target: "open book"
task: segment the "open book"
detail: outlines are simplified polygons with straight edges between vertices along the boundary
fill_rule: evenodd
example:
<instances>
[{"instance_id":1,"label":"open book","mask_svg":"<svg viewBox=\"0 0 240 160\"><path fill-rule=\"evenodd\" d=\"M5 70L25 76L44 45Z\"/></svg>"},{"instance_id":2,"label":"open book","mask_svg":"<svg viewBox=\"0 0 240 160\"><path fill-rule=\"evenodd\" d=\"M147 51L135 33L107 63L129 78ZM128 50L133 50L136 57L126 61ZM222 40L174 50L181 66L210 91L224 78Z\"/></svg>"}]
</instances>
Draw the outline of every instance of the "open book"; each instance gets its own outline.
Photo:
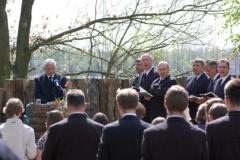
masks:
<instances>
[{"instance_id":1,"label":"open book","mask_svg":"<svg viewBox=\"0 0 240 160\"><path fill-rule=\"evenodd\" d=\"M138 88L140 89L136 90L142 95L146 97L153 97L153 95L148 92L141 87ZM116 92L118 94L121 89L119 87ZM135 89L135 88L134 87L134 89Z\"/></svg>"},{"instance_id":2,"label":"open book","mask_svg":"<svg viewBox=\"0 0 240 160\"><path fill-rule=\"evenodd\" d=\"M139 93L146 97L153 97L153 95L148 92L141 87L139 87Z\"/></svg>"},{"instance_id":3,"label":"open book","mask_svg":"<svg viewBox=\"0 0 240 160\"><path fill-rule=\"evenodd\" d=\"M211 98L216 97L218 96L211 92L207 92L209 93L201 94L200 95L200 96L206 98Z\"/></svg>"}]
</instances>

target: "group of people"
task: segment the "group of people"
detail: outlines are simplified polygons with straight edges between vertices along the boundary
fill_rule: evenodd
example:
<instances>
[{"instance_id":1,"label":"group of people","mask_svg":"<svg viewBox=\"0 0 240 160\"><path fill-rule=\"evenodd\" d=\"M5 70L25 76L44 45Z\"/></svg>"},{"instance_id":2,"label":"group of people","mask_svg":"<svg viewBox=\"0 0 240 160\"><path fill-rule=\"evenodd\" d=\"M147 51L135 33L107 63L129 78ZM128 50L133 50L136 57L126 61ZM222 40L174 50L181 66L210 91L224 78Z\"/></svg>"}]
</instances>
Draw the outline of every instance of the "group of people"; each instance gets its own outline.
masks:
<instances>
[{"instance_id":1,"label":"group of people","mask_svg":"<svg viewBox=\"0 0 240 160\"><path fill-rule=\"evenodd\" d=\"M7 160L21 160L34 159L38 154L37 159L50 160L128 160L157 160L161 159L168 160L180 159L185 160L235 160L240 159L240 97L240 79L229 80L224 89L225 97L225 103L227 107L228 114L222 117L212 121L207 124L206 131L188 122L184 116L184 112L188 106L189 102L189 95L186 89L178 85L171 86L167 91L164 98L164 104L167 114L167 119L155 126L141 120L136 113L137 108L139 105L139 95L137 91L131 88L123 89L118 92L116 96L117 108L122 118L109 124L104 114L96 114L94 120L89 118L86 112L86 105L84 93L81 90L73 89L67 92L66 98L69 115L65 120L62 113L58 111L52 111L48 113L47 126L49 128L37 144L38 148L41 152L37 151L35 142L34 133L32 128L22 123L19 117L23 111L23 105L19 99L12 98L8 101L5 109L8 116L7 122L0 126L0 132L3 140L0 140L0 159Z\"/></svg>"},{"instance_id":2,"label":"group of people","mask_svg":"<svg viewBox=\"0 0 240 160\"><path fill-rule=\"evenodd\" d=\"M36 81L36 94L43 104L49 102L56 98L65 97L68 110L68 117L66 117L59 111L55 110L47 113L46 127L46 131L36 144L35 141L34 130L22 122L19 118L24 110L21 100L14 98L9 99L4 109L8 118L6 122L0 125L0 159L7 160L28 160L32 159L41 160L139 160L173 160L177 159L186 160L240 160L240 79L233 79L229 72L229 62L224 59L217 61L209 60L205 63L202 59L197 59L193 60L192 65L193 76L188 78L185 87L179 86L176 81L169 73L169 66L167 62L162 61L158 64L157 71L154 70L153 63L153 58L148 54L143 54L135 63L137 74L133 82L131 87L119 90L116 96L116 106L120 115L120 119L109 123L108 117L102 113L97 113L91 119L86 112L87 108L85 98L83 91L76 89L72 89L65 93L64 89L66 81L64 77L55 73L56 62L52 60L47 60L44 64L45 74L39 77ZM191 122L186 118L186 111L189 107ZM145 94L141 90L143 89L150 94ZM43 84L49 85L49 87L44 86Z\"/></svg>"},{"instance_id":3,"label":"group of people","mask_svg":"<svg viewBox=\"0 0 240 160\"><path fill-rule=\"evenodd\" d=\"M168 89L172 86L177 84L177 81L170 75L169 71L170 69L168 63L164 61L160 61L155 71L153 64L154 64L152 56L148 54L144 54L139 58L135 61L135 65L136 75L132 83L132 88L139 90L142 88L146 91L152 95L150 96L145 94L139 93L140 97L140 102L144 105L146 110L146 114L143 120L147 122L151 122L157 117L167 117L166 110L164 107L164 97ZM186 83L184 87L188 91L189 97L189 104L188 108L192 123L196 124L196 115L200 104L204 103L209 99L214 97L218 97L224 100L224 88L227 82L234 78L232 76L230 73L230 66L229 62L225 59L221 59L217 61L213 60L207 60L206 63L203 59L197 58L192 61L192 71L193 75L187 78Z\"/></svg>"}]
</instances>

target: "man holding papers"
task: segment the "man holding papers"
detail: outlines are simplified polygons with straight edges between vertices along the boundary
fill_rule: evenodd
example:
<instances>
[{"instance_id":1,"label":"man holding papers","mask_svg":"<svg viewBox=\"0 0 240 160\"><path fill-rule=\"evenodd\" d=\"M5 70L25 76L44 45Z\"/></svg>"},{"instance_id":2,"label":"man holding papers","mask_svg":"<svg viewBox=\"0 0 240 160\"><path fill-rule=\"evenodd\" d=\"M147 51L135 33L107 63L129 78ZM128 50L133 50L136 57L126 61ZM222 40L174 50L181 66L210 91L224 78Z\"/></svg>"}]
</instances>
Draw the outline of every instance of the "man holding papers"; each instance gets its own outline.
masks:
<instances>
[{"instance_id":1,"label":"man holding papers","mask_svg":"<svg viewBox=\"0 0 240 160\"><path fill-rule=\"evenodd\" d=\"M166 117L167 115L166 110L164 106L164 98L167 91L170 87L177 84L176 80L172 78L169 74L169 66L167 62L163 61L160 61L158 65L158 73L160 77L153 81L153 82L151 85L149 92L152 96L153 97L146 97L147 101L148 99L150 103L149 111L150 109L150 115L149 113L150 118L150 122L151 121L157 117L161 116L162 117Z\"/></svg>"},{"instance_id":2,"label":"man holding papers","mask_svg":"<svg viewBox=\"0 0 240 160\"><path fill-rule=\"evenodd\" d=\"M151 55L147 54L143 54L141 57L141 60L144 66L144 72L141 79L140 86L143 89L147 92L149 92L149 90L153 81L159 77L158 73L154 70L153 63L153 59ZM140 92L140 102L145 106L146 112L144 119L144 121L149 122L150 122L150 106L149 97L144 94L141 94Z\"/></svg>"}]
</instances>

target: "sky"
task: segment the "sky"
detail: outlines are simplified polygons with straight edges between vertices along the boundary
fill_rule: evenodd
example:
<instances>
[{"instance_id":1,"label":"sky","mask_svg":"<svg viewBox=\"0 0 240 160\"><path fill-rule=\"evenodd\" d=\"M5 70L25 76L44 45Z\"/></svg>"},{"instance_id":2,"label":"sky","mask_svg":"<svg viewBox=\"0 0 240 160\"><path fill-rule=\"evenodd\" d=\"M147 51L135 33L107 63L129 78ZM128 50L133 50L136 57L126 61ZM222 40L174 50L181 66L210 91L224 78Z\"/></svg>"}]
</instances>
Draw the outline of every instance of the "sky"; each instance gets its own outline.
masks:
<instances>
[{"instance_id":1,"label":"sky","mask_svg":"<svg viewBox=\"0 0 240 160\"><path fill-rule=\"evenodd\" d=\"M39 34L43 33L46 37L56 33L58 33L60 29L65 30L70 26L78 24L82 24L89 20L94 18L95 0L35 0L33 8L32 17L32 33ZM225 30L223 30L224 19L220 18L216 20L215 18L209 17L205 19L204 24L206 26L213 26L215 32L201 39L205 42L209 42L220 47L230 47L233 45L228 41L225 40L229 37L229 33ZM97 10L99 14L96 16L99 18L105 14L103 13L118 14L128 7L132 7L130 4L135 2L135 0L97 0ZM7 5L8 15L10 30L11 37L16 37L18 20L21 7L21 0L9 0ZM166 5L169 5L169 0L162 1L156 0L149 0L154 6L163 7ZM42 32L45 26L51 32ZM189 0L185 0L186 3ZM163 1L165 3L159 3Z\"/></svg>"}]
</instances>

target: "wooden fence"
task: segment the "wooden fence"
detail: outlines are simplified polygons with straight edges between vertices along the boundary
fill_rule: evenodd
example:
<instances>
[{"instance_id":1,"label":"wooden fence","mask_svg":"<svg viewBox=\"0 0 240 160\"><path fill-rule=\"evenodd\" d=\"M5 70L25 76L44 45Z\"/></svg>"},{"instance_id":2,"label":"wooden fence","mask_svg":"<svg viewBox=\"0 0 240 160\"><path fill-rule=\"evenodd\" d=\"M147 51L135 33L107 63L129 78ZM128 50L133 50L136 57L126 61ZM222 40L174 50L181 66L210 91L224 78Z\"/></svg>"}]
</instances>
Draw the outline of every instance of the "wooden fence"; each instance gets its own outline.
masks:
<instances>
[{"instance_id":1,"label":"wooden fence","mask_svg":"<svg viewBox=\"0 0 240 160\"><path fill-rule=\"evenodd\" d=\"M115 98L116 92L118 88L127 88L131 85L129 80L109 79L72 79L73 87L74 88L82 89L85 94L88 105L88 109L87 111L90 117L97 112L102 112L108 115L111 121L112 121L118 118L118 113L115 106L116 106ZM12 97L16 97L21 99L25 105L32 102L35 102L34 93L34 80L19 79L15 80L6 80L4 83L3 88L0 88L0 111L2 111L2 108L5 104L8 99ZM185 78L178 78L177 80L180 85L185 84Z\"/></svg>"}]
</instances>

